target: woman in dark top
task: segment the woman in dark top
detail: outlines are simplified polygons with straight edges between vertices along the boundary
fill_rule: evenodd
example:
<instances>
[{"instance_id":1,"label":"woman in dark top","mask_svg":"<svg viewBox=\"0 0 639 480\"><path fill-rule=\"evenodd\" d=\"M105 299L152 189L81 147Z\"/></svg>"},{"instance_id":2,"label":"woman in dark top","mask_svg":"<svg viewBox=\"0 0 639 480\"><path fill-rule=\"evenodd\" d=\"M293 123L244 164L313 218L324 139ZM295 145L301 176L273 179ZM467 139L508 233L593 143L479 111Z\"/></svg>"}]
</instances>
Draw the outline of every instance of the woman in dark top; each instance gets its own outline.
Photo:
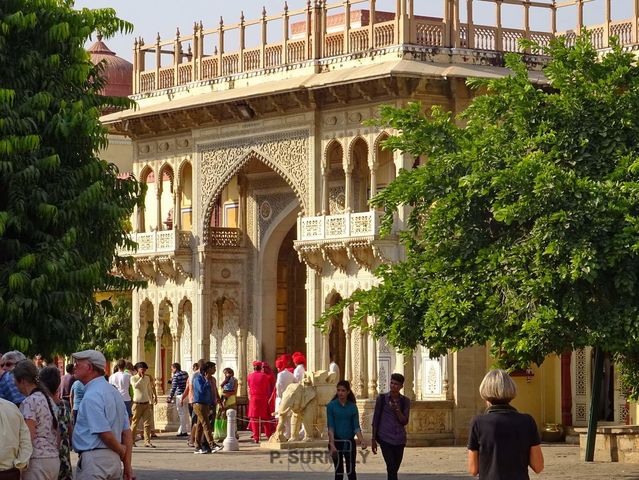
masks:
<instances>
[{"instance_id":1,"label":"woman in dark top","mask_svg":"<svg viewBox=\"0 0 639 480\"><path fill-rule=\"evenodd\" d=\"M516 396L516 386L509 374L503 370L495 369L487 373L479 388L480 395L486 402L488 407L485 414L474 417L471 422L468 446L468 463L470 475L478 475L481 480L529 480L528 466L536 473L543 471L544 463L537 426L533 418L529 415L520 413L508 403Z\"/></svg>"},{"instance_id":2,"label":"woman in dark top","mask_svg":"<svg viewBox=\"0 0 639 480\"><path fill-rule=\"evenodd\" d=\"M373 454L377 454L377 447L379 443L387 469L387 480L397 480L397 474L401 464L406 443L406 432L405 428L409 421L410 400L399 393L404 383L404 376L394 372L391 376L389 393L381 394L377 397L372 423L372 433L371 446Z\"/></svg>"},{"instance_id":3,"label":"woman in dark top","mask_svg":"<svg viewBox=\"0 0 639 480\"><path fill-rule=\"evenodd\" d=\"M337 394L327 406L327 419L329 442L329 450L335 466L335 480L343 480L345 473L349 480L357 480L355 467L356 461L356 447L354 437L357 436L363 449L367 446L362 434L359 422L359 414L355 401L355 397L351 390L350 384L346 379L337 383Z\"/></svg>"}]
</instances>

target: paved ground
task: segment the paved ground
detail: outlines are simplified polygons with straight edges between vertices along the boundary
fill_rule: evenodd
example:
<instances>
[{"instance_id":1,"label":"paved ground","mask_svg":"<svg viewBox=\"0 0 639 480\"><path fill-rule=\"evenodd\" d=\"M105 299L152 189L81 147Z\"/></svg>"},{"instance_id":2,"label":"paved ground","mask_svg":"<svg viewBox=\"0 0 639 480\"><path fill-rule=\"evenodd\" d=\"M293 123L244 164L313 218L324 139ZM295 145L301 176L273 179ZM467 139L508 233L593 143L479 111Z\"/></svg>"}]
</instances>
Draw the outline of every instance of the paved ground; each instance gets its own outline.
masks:
<instances>
[{"instance_id":1,"label":"paved ground","mask_svg":"<svg viewBox=\"0 0 639 480\"><path fill-rule=\"evenodd\" d=\"M247 432L241 432L240 452L220 452L208 455L194 455L183 439L177 439L173 436L163 435L155 439L156 449L138 447L134 449L133 464L137 480L238 480L242 479L269 480L315 480L333 478L331 465L321 451L303 457L299 453L284 454L272 453L250 443ZM548 444L543 446L547 469L539 476L532 474L531 479L587 480L624 479L639 479L639 465L592 463L587 464L578 458L578 447L571 445ZM407 448L399 479L451 480L472 478L465 473L466 463L466 451L464 447ZM363 480L386 480L385 469L381 454L371 455L370 449L358 455L358 479Z\"/></svg>"}]
</instances>

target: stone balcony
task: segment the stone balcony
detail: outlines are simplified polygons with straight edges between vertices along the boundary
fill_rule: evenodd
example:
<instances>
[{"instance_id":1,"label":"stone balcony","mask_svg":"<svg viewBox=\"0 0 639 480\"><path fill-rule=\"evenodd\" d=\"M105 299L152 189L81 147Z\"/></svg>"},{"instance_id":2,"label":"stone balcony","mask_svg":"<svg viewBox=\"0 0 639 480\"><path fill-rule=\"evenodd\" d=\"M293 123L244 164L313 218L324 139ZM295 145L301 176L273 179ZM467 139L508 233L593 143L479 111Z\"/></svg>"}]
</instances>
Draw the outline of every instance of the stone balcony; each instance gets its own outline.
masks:
<instances>
[{"instance_id":1,"label":"stone balcony","mask_svg":"<svg viewBox=\"0 0 639 480\"><path fill-rule=\"evenodd\" d=\"M243 233L240 228L224 227L212 227L209 232L209 246L213 248L238 248L243 246Z\"/></svg>"},{"instance_id":2,"label":"stone balcony","mask_svg":"<svg viewBox=\"0 0 639 480\"><path fill-rule=\"evenodd\" d=\"M183 277L190 278L192 261L192 235L190 231L163 230L150 232L133 233L129 235L130 240L137 243L137 249L132 251L125 248L119 249L118 255L122 257L133 257L133 263L119 262L118 269L125 277L133 279L145 279L149 281L156 281L160 276L174 280Z\"/></svg>"},{"instance_id":3,"label":"stone balcony","mask_svg":"<svg viewBox=\"0 0 639 480\"><path fill-rule=\"evenodd\" d=\"M374 211L347 213L298 218L297 227L297 239L294 244L301 260L320 273L325 261L340 271L345 271L349 262L353 261L361 267L370 270L379 264L395 261L398 248L397 238L395 234L397 230L397 222L393 227L391 235L383 238L380 233L382 213Z\"/></svg>"}]
</instances>

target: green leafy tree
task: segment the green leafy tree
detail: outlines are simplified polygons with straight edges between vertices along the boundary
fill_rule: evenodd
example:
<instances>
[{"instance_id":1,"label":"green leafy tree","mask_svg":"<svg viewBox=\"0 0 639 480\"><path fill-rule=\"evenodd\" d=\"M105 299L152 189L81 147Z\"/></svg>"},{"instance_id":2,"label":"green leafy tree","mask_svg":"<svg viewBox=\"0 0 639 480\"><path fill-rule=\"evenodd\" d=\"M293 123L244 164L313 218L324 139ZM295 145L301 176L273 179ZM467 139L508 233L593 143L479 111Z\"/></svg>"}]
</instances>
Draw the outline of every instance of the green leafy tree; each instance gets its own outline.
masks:
<instances>
[{"instance_id":1,"label":"green leafy tree","mask_svg":"<svg viewBox=\"0 0 639 480\"><path fill-rule=\"evenodd\" d=\"M604 56L599 56L586 37L580 37L574 47L567 47L560 38L543 50L550 58L544 70L549 85L533 85L521 57L509 54L506 61L513 75L502 79L468 82L482 92L456 120L436 107L425 115L420 104L413 103L402 109L383 107L378 124L399 131L385 146L425 158L424 166L404 172L371 202L386 210L385 226L387 232L394 213L401 204L412 207L405 232L400 237L407 253L405 261L378 268L379 286L353 295L347 302L360 304L354 322L369 314L378 319L372 331L402 350L425 345L433 355L489 342L499 364L514 368L542 362L547 355L592 345L617 354L633 394L637 394L639 338L639 182L639 69L635 55L615 46ZM330 310L323 321L336 311Z\"/></svg>"},{"instance_id":2,"label":"green leafy tree","mask_svg":"<svg viewBox=\"0 0 639 480\"><path fill-rule=\"evenodd\" d=\"M98 310L94 312L81 341L75 350L96 349L102 352L108 360L116 360L120 358L131 358L132 307L130 299L118 296L115 300L111 299L100 302Z\"/></svg>"},{"instance_id":3,"label":"green leafy tree","mask_svg":"<svg viewBox=\"0 0 639 480\"><path fill-rule=\"evenodd\" d=\"M111 273L116 247L131 243L126 239L125 224L141 194L141 185L133 178L119 179L116 167L100 159L97 153L108 145L106 131L98 119L104 109L130 106L130 100L103 96L99 93L104 86L103 65L93 66L83 46L92 33L100 30L106 37L118 31L132 31L132 25L118 19L112 9L75 11L71 0L5 0L0 3L0 338L8 346L34 353L68 352L78 341L86 325L86 314L95 308L93 294L96 289L124 289L131 286Z\"/></svg>"}]
</instances>

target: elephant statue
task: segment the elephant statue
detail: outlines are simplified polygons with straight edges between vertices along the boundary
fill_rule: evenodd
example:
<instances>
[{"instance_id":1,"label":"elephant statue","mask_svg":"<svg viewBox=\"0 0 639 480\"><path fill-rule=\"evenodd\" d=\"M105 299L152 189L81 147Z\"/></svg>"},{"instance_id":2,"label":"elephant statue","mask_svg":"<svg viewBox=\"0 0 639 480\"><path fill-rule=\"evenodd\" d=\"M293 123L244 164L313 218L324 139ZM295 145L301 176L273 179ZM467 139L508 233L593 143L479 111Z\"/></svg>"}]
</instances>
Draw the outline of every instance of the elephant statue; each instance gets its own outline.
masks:
<instances>
[{"instance_id":1,"label":"elephant statue","mask_svg":"<svg viewBox=\"0 0 639 480\"><path fill-rule=\"evenodd\" d=\"M323 410L335 393L334 374L325 371L307 372L301 382L290 384L283 393L282 400L279 405L278 413L280 418L292 412L291 427L291 436L288 440L284 434L284 422L279 422L275 432L268 441L275 443L281 443L289 441L295 441L310 442L321 438L326 425L325 414ZM303 426L303 435L300 434L302 428Z\"/></svg>"}]
</instances>

